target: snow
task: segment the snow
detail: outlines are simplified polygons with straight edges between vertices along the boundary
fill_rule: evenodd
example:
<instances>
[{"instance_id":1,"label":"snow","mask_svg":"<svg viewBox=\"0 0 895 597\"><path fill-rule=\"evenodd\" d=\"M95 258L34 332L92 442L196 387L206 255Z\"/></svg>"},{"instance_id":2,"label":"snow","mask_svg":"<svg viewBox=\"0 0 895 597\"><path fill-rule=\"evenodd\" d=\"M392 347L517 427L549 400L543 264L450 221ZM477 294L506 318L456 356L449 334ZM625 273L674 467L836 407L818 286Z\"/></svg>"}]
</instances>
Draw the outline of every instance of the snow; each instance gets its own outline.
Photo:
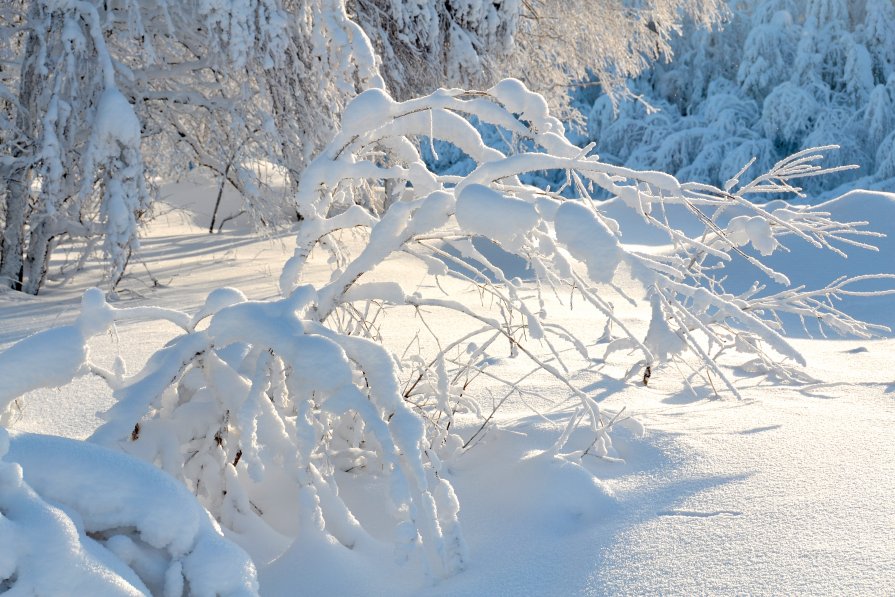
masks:
<instances>
[{"instance_id":1,"label":"snow","mask_svg":"<svg viewBox=\"0 0 895 597\"><path fill-rule=\"evenodd\" d=\"M388 120L394 113L396 104L383 89L368 89L356 97L343 111L341 122L342 132L347 135L355 135L372 128L381 123Z\"/></svg>"},{"instance_id":2,"label":"snow","mask_svg":"<svg viewBox=\"0 0 895 597\"><path fill-rule=\"evenodd\" d=\"M491 88L489 92L502 101L510 111L518 115L524 120L529 122L535 130L546 132L554 132L561 133L563 129L562 125L554 118L550 116L546 101L540 94L530 91L518 79L504 79Z\"/></svg>"},{"instance_id":3,"label":"snow","mask_svg":"<svg viewBox=\"0 0 895 597\"><path fill-rule=\"evenodd\" d=\"M538 223L539 216L534 206L527 202L511 197L505 196L485 186L478 184L471 184L463 188L457 199L456 216L460 225L474 233L493 240L512 248L520 247L526 233L531 231Z\"/></svg>"},{"instance_id":4,"label":"snow","mask_svg":"<svg viewBox=\"0 0 895 597\"><path fill-rule=\"evenodd\" d=\"M854 353L854 343L811 343L809 373L823 377L824 382L802 390L760 384L747 394L747 402L721 405L700 400L675 406L668 398L641 411L640 402L628 404L638 410L653 439L650 443L664 451L667 461L628 480L626 492L650 497L635 508L634 519L620 531L617 542L629 549L606 552L589 582L595 593L670 593L823 594L885 594L892 591L895 562L891 546L895 524L889 512L892 462L873 448L894 438L891 375L874 369L893 348L891 339L867 346L868 352ZM698 419L679 435L681 418ZM828 423L849 420L848 426Z\"/></svg>"},{"instance_id":5,"label":"snow","mask_svg":"<svg viewBox=\"0 0 895 597\"><path fill-rule=\"evenodd\" d=\"M672 367L655 370L649 384L621 384L600 401L608 413L626 409L613 432L613 449L619 460L551 455L549 450L573 409L551 379L535 376L526 387L536 394L509 401L495 414L494 425L442 472L454 488L432 486L440 517L460 516L467 551L466 570L441 580L427 575L418 554L400 562L385 540L396 530L388 522L366 525L372 536L350 550L314 524L303 524L296 540L255 558L261 595L290 594L299 584L311 594L463 595L780 594L884 594L895 591L895 527L890 506L895 474L888 447L895 441L894 380L889 362L895 341L887 338L864 340L797 340L794 347L808 359L806 374L820 380L800 387L756 376L749 364L731 358L724 367L739 380L743 401L724 393L717 399L708 385L689 390ZM66 553L97 573L78 577L90 594L126 594L179 586L185 576L197 594L216 586L251 591L245 553L224 540L178 482L153 468L98 447L16 432L4 460L3 491L0 495L0 543L10 523L82 546ZM144 298L124 292L115 309L155 304L190 312L201 333L223 338L241 321L276 321L287 303L256 303L278 293L274 273L291 251L283 244L227 233L212 238L174 213L155 222L146 241L154 271L186 272ZM81 289L74 286L28 301L0 295L5 344L62 322L70 327L33 337L44 352L68 343L89 348L92 361L109 362L117 355L137 366L170 331L134 318L116 322L118 341L106 333L109 306L95 293L87 293L85 315L78 306ZM13 428L85 438L100 425L92 413L108 406L109 395L87 379L58 390L36 389L24 399ZM882 247L879 253L852 248L833 270L805 242L788 236L779 240L792 252L775 252L770 262L798 283L825 282L839 275L892 271L890 237L867 240ZM559 240L574 255L588 236L604 240L580 260L605 267L618 247L640 239L635 232L620 238L581 205L566 201L553 213L535 216L556 220ZM846 221L871 220L875 229L890 233L895 196L857 191L818 208ZM374 476L339 473L339 493L364 524L391 498L388 484ZM403 301L405 293L387 279L412 289L426 269L400 257L356 291L355 299L381 294ZM845 297L851 313L891 321L891 298ZM389 323L382 332L395 340L412 337L419 324L411 313ZM359 338L341 348L354 360L385 359ZM23 350L3 354L8 371L41 365ZM583 310L564 315L568 325L591 330L590 343L600 335ZM50 582L66 568L62 555L29 577ZM481 424L474 416L457 414L455 429L469 438ZM666 329L649 342L657 352L675 350ZM570 447L584 450L589 439L584 428L571 435ZM319 372L336 381L335 360L318 363ZM8 493L16 478L13 462L22 465L25 484ZM28 512L8 506L10 494L33 505ZM134 529L95 541L95 529ZM735 262L728 264L731 282L749 274ZM304 306L313 298L298 291L288 305ZM252 333L282 336L273 323ZM396 380L370 378L380 388L396 387ZM452 327L461 323L447 316L431 325ZM629 322L624 301L617 301L618 316ZM599 378L585 369L580 380L584 385ZM57 369L68 374L80 365L74 361ZM310 272L327 272L312 256ZM146 289L137 277L123 287ZM231 286L206 297L205 288ZM461 292L458 301L478 300ZM61 304L69 309L57 323ZM45 566L46 557L29 561Z\"/></svg>"},{"instance_id":6,"label":"snow","mask_svg":"<svg viewBox=\"0 0 895 597\"><path fill-rule=\"evenodd\" d=\"M608 283L613 277L616 271L625 258L617 236L606 223L603 217L598 215L580 203L567 201L560 206L555 215L556 238L572 255L586 264L591 280Z\"/></svg>"},{"instance_id":7,"label":"snow","mask_svg":"<svg viewBox=\"0 0 895 597\"><path fill-rule=\"evenodd\" d=\"M153 220L139 253L135 226L146 192L132 107L115 87L111 60L88 152L82 194L96 196L114 284L133 256L146 271L130 269L111 294L83 286L97 270L91 260L70 286L50 285L44 297L0 294L0 374L14 381L0 385L0 590L58 594L66 584L99 594L387 594L391 595L709 593L892 589L892 526L885 499L895 484L884 447L892 444L891 329L850 318L892 313L892 237L860 230L869 222L892 234L893 194L857 190L824 204L753 203L756 194L794 191L790 181L823 173L817 161L834 146L800 150L755 179L736 163L723 190L658 171L611 165L572 143L542 97L511 78L482 93L443 89L412 101L395 101L379 84L372 48L358 25L337 23L345 7L330 1L333 22L310 32L318 70L350 73L346 96L372 80L376 85L346 106L340 131L304 172L271 165L293 228L291 257L277 238L262 240L233 227L213 237L196 233L194 213L180 217L187 185L173 184L172 210ZM687 126L647 129L660 120L647 105L624 106L627 130L612 124L604 101L589 129L635 164L651 151L663 170L708 181L755 148L759 163L855 125L847 110L826 110L825 84L837 85L836 104L874 102L860 118L885 147L889 85L880 89L880 56L853 44L824 19L850 19L843 2L814 2L791 61L782 45L775 62L796 62L792 80L755 78L747 90L713 70L691 86L674 71L656 86L689 108ZM205 17L237 65L280 47L291 61L305 48L252 37L275 26L220 2ZM270 214L250 180L242 149L229 153L219 186L192 180L193 202L221 196L230 172L247 196L225 198L225 208ZM448 176L426 164L416 143L422 135L436 161L435 141L447 142L471 167ZM422 26L420 40L442 40L435 13L420 5L403 13ZM769 6L755 11L758 24L795 29L797 21ZM371 52L331 54L325 46L347 44L350 37ZM450 43L474 62L472 43L461 35ZM855 139L844 139L844 160L865 151ZM819 333L839 332L860 340L812 339L815 323ZM250 137L242 145L251 156L264 141ZM262 130L275 133L280 125L267 117ZM53 272L63 251L46 254ZM499 126L483 135L482 121Z\"/></svg>"},{"instance_id":8,"label":"snow","mask_svg":"<svg viewBox=\"0 0 895 597\"><path fill-rule=\"evenodd\" d=\"M5 407L20 394L42 387L58 387L67 383L80 369L84 360L84 338L76 326L62 326L35 336L31 336L3 353L0 359L0 373L6 381L0 389L0 403ZM46 366L48 362L54 363L53 367L48 372Z\"/></svg>"},{"instance_id":9,"label":"snow","mask_svg":"<svg viewBox=\"0 0 895 597\"><path fill-rule=\"evenodd\" d=\"M103 155L117 155L120 150L120 146L132 146L139 145L140 133L140 123L135 114L133 108L120 91L113 87L105 90L99 100L93 132L95 141L98 145L94 150Z\"/></svg>"},{"instance_id":10,"label":"snow","mask_svg":"<svg viewBox=\"0 0 895 597\"><path fill-rule=\"evenodd\" d=\"M6 535L4 552L9 559L2 570L5 582L14 576L13 589L23 594L61 594L69 591L103 595L161 593L161 587L187 584L195 595L253 595L257 590L254 565L243 550L221 536L219 528L179 482L151 466L115 452L65 438L14 433L9 443L6 430L0 430L3 482L0 503L7 532L12 531L19 540Z\"/></svg>"},{"instance_id":11,"label":"snow","mask_svg":"<svg viewBox=\"0 0 895 597\"><path fill-rule=\"evenodd\" d=\"M729 221L726 229L726 233L732 242L740 246L750 244L763 256L768 256L774 253L778 245L768 221L764 218L756 216L736 216Z\"/></svg>"}]
</instances>

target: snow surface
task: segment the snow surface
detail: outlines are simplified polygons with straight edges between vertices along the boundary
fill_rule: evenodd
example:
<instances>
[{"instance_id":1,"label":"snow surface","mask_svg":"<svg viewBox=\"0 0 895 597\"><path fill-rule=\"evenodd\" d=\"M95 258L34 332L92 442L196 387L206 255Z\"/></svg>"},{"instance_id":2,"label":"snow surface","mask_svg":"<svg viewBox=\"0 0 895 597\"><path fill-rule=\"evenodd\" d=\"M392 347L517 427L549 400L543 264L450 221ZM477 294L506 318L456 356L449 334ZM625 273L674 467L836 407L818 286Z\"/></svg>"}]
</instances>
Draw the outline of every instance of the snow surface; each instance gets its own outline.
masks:
<instances>
[{"instance_id":1,"label":"snow surface","mask_svg":"<svg viewBox=\"0 0 895 597\"><path fill-rule=\"evenodd\" d=\"M724 364L739 381L743 401L700 387L690 391L671 367L655 372L649 386L622 383L600 403L609 412L625 409L612 442L622 461L558 458L546 454L575 405L551 380L534 375L526 386L534 393L507 402L495 415L496 425L453 461L447 473L457 495L469 554L467 570L438 582L425 576L418 561L396 564L392 552L373 544L350 551L309 525L284 555L256 562L261 595L291 595L300 587L310 595L439 595L834 594L879 595L895 593L895 374L891 366L895 339L853 340L805 339L794 342L810 363L805 373L816 380L798 387L763 378L753 363L732 359ZM292 249L277 239L260 240L238 230L211 237L191 224L192 216L175 211L154 221L143 244L145 259L159 286L135 268L123 282L116 308L151 304L199 312L211 287L235 287L244 295L228 291L212 296L206 314L239 302L277 297L276 274ZM877 254L850 248L848 260L820 261L789 238L781 241L793 250L772 264L798 282L827 281L845 273L895 272L891 234L895 232L895 195L856 193L824 207L843 220L869 219L874 229L889 233ZM13 429L85 438L100 425L95 411L108 409L112 399L104 385L86 376L62 390L36 389L22 400ZM74 334L83 287L52 288L43 298L0 294L0 349L34 332L67 323ZM117 355L136 368L177 329L142 322L136 317L88 341L92 360L113 369ZM380 511L389 490L373 476L341 474L341 495L359 516ZM369 282L399 281L407 295L426 282L418 266L398 258L380 265ZM382 329L390 344L401 351L422 324L411 314L390 320ZM850 298L852 313L892 323L893 298ZM593 344L603 332L580 306L566 316L552 303L546 307ZM24 462L61 440L17 437L5 462ZM30 480L28 460L24 480L46 493L54 482L59 488L52 499L62 502L72 469ZM164 545L178 518L158 519L156 542ZM481 424L476 419L457 417L457 432L468 438ZM644 242L622 222L622 244ZM451 328L461 322L432 316L430 325ZM73 505L63 510L101 508L104 501ZM616 301L620 317L634 327L644 323L625 319L625 302ZM729 263L731 279L750 271ZM457 293L456 301L476 301L477 295ZM314 267L310 271L328 275L326 264ZM586 369L576 381L586 385L590 374ZM569 441L587 442L585 430ZM515 364L508 359L501 365L511 372ZM127 553L123 539L116 553ZM606 251L616 242L607 235Z\"/></svg>"}]
</instances>

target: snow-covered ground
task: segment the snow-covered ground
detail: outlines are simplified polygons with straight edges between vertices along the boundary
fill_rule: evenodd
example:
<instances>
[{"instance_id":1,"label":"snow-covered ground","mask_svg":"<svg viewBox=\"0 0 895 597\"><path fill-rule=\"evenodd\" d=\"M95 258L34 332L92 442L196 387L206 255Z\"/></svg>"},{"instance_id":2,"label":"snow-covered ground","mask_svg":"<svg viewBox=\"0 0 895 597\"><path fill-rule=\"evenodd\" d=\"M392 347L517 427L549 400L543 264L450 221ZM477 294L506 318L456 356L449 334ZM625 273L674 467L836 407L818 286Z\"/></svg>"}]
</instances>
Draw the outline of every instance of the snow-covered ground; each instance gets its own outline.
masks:
<instances>
[{"instance_id":1,"label":"snow-covered ground","mask_svg":"<svg viewBox=\"0 0 895 597\"><path fill-rule=\"evenodd\" d=\"M449 474L461 504L460 516L470 553L467 570L440 582L425 578L416 565L396 565L386 550L352 551L314 537L305 537L277 561L256 561L263 595L292 595L299 584L308 595L491 595L772 594L895 595L895 339L856 340L798 339L795 343L809 361L804 385L789 385L757 375L733 360L728 364L743 394L743 400L699 386L690 391L672 366L658 371L649 385L621 384L601 405L634 417L616 426L614 443L623 463L586 457L577 464L541 453L555 441L572 409L564 392L547 379L532 377L530 399L509 401L495 415L496 426L449 466ZM142 265L132 265L116 306L158 305L196 312L211 288L234 285L256 300L277 296L276 275L293 248L289 234L266 240L233 229L209 237L191 212L175 210L153 221L143 242L143 259L157 286ZM85 377L61 390L38 390L23 400L13 430L85 438L101 423L95 414L113 401L104 383ZM36 331L74 321L84 286L52 287L39 298L0 293L0 349ZM110 365L118 353L133 371L175 333L173 328L136 321L117 325L116 331L91 341L92 360ZM795 265L775 264L788 273L797 268L806 282L830 280L844 273L895 272L891 239L880 239L884 251L841 261L811 261L797 250L787 257ZM870 219L874 229L895 234L895 196L857 196L831 207L842 220ZM343 474L343 497L360 518L383 496L376 480ZM893 298L849 302L853 314L888 324L895 322ZM421 324L412 312L392 318L382 332L399 351ZM382 274L413 288L417 279L409 263L397 260L384 264ZM590 323L587 310L579 309L564 317L594 342L602 331ZM472 417L458 419L458 433L468 438L481 424ZM585 369L576 380L586 385L590 373ZM626 242L641 242L633 231ZM484 383L479 389L484 398L490 388ZM450 319L433 325L456 325Z\"/></svg>"}]
</instances>

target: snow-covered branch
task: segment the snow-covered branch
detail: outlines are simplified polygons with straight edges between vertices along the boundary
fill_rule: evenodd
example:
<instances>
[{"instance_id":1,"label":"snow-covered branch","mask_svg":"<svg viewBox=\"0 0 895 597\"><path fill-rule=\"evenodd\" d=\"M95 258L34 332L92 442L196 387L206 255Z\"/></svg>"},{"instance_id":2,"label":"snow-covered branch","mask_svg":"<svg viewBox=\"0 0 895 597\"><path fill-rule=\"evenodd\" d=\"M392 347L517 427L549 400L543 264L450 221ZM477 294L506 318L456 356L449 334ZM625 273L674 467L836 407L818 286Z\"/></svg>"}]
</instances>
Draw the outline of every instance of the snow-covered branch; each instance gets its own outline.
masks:
<instances>
[{"instance_id":1,"label":"snow-covered branch","mask_svg":"<svg viewBox=\"0 0 895 597\"><path fill-rule=\"evenodd\" d=\"M436 577L462 570L467 558L458 516L459 506L444 466L466 448L473 449L493 418L476 397L476 378L506 385L504 396L528 396L525 381L533 374L549 375L575 407L549 452L560 459L617 457L610 433L620 413L605 413L600 402L634 377L640 385L668 372L667 364L685 363L736 396L736 384L718 358L727 351L754 356L768 373L792 379L790 361L801 365L805 359L784 337L780 319L788 315L814 318L833 331L866 337L881 328L858 321L832 306L839 295L886 293L854 290L865 278L837 280L822 288L767 292L761 282L740 295L725 291L724 268L738 260L750 265L756 278L787 284L787 277L762 262L792 238L822 250L867 249L862 222L838 222L819 208L764 208L744 196L775 179L789 183L797 174L813 174L820 154L806 151L756 181L723 188L681 182L667 174L612 166L568 142L544 99L515 80L504 80L485 92L447 90L399 103L379 88L366 91L346 107L341 130L305 171L294 197L301 216L294 254L282 268L279 300L249 301L235 288L214 290L194 315L159 309L117 309L95 289L85 294L81 316L74 324L32 336L0 354L0 375L16 380L2 389L0 407L36 387L63 385L76 375L92 371L108 382L116 400L91 440L154 463L184 483L223 526L250 545L266 544L279 553L302 532L363 551L377 541L338 493L337 474L374 472L390 481L382 517L393 525L391 540L401 558L421 558ZM133 376L103 370L90 362L87 340L131 316L172 321L182 329ZM396 355L383 343L379 322L396 308L411 311L436 344ZM419 147L434 140L448 141L476 162L467 175L441 175L425 165ZM428 283L406 290L400 279L372 280L371 272L401 253L416 264ZM669 242L665 250L647 254L625 243L622 221L642 223ZM572 330L555 320L554 311L582 299L594 319L593 330ZM329 281L312 285L305 269L321 250L332 254ZM542 169L563 172L567 185L558 191L525 183L526 177ZM497 125L509 141L499 149L486 144L470 118ZM37 371L37 349L52 350L59 367L25 382L21 370ZM480 416L481 428L462 438L451 425L459 412ZM502 359L527 360L529 373L513 380L493 366ZM612 219L605 203L592 199L597 188L611 195L633 220ZM702 229L687 232L667 216L674 208L697 219ZM598 379L586 387L574 381L582 367ZM622 316L613 305L620 299L630 304L637 314ZM296 523L287 537L275 523L284 517ZM588 433L585 446L572 445L579 427ZM346 232L361 232L364 241L356 248ZM523 263L528 281L506 263ZM295 497L284 507L283 493ZM449 313L449 326L437 325Z\"/></svg>"}]
</instances>

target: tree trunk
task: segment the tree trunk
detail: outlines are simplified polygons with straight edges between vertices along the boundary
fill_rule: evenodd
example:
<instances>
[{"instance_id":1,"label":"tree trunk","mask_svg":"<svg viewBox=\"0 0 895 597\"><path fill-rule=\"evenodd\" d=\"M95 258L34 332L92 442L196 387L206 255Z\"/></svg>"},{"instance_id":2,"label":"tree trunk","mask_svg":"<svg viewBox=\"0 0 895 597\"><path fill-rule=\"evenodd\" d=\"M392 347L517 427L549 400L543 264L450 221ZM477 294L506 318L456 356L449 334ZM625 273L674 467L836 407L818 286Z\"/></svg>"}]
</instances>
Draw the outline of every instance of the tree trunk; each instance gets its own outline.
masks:
<instances>
[{"instance_id":1,"label":"tree trunk","mask_svg":"<svg viewBox=\"0 0 895 597\"><path fill-rule=\"evenodd\" d=\"M29 35L25 45L19 87L19 105L16 111L16 126L26 137L27 148L15 148L13 157L20 162L14 166L7 182L7 192L5 211L5 224L0 237L0 286L22 291L25 285L24 257L27 250L26 241L26 224L30 214L31 184L33 177L33 168L29 154L33 152L33 143L37 133L34 115L36 101L43 83L43 78L39 73L39 62L42 44L38 35L33 30ZM39 8L35 5L30 10L29 18L34 18Z\"/></svg>"},{"instance_id":2,"label":"tree trunk","mask_svg":"<svg viewBox=\"0 0 895 597\"><path fill-rule=\"evenodd\" d=\"M29 168L19 168L12 174L7 182L8 193L5 205L5 226L0 237L0 286L17 290L22 290L23 278L23 260L25 236L25 224L29 198Z\"/></svg>"},{"instance_id":3,"label":"tree trunk","mask_svg":"<svg viewBox=\"0 0 895 597\"><path fill-rule=\"evenodd\" d=\"M50 255L54 246L54 226L52 222L44 221L31 230L29 235L28 250L24 264L25 278L22 288L25 293L37 295L44 282L48 271Z\"/></svg>"}]
</instances>

